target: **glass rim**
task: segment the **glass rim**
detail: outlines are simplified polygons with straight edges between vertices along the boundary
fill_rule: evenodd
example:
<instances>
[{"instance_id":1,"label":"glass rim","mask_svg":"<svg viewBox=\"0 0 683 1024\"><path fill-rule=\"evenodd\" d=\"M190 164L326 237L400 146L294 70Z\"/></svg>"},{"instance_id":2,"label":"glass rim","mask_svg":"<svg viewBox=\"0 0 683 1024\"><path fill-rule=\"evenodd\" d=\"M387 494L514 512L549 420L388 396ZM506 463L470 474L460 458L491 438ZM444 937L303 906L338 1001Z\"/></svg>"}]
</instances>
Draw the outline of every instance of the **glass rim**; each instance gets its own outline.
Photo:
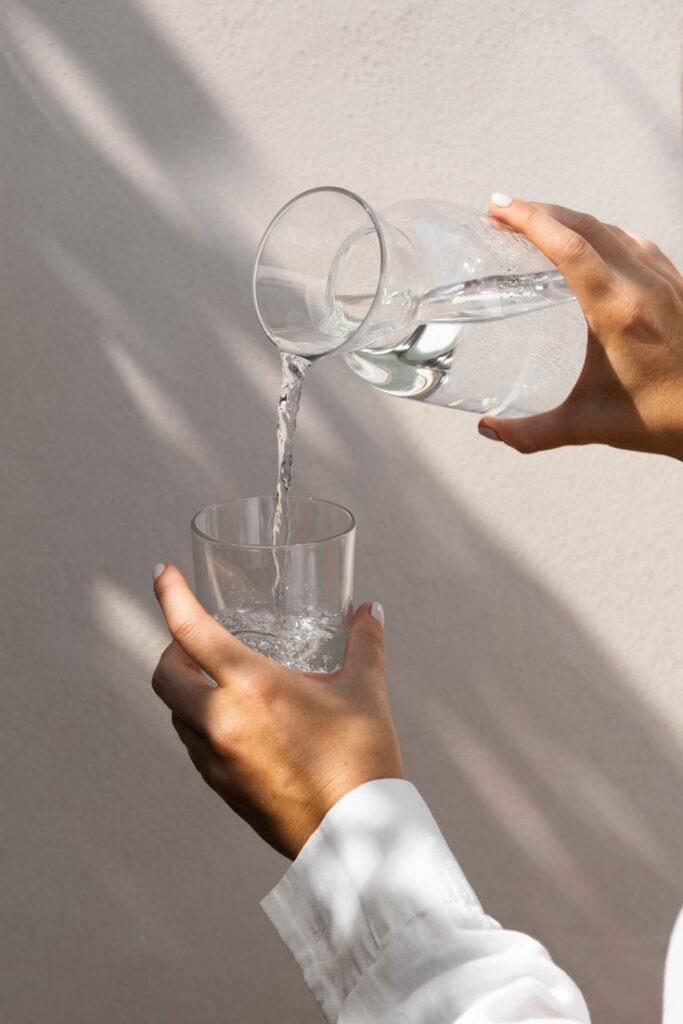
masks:
<instances>
[{"instance_id":1,"label":"glass rim","mask_svg":"<svg viewBox=\"0 0 683 1024\"><path fill-rule=\"evenodd\" d=\"M269 223L260 241L255 258L252 276L252 299L257 318L262 329L271 343L280 351L290 351L275 341L262 317L257 296L257 276L264 248L278 222L292 206L308 196L321 192L336 193L343 195L357 203L370 219L379 243L380 263L377 283L372 301L365 315L356 328L336 346L321 354L304 357L312 359L346 350L372 317L380 300L386 272L387 255L385 239L381 221L369 203L356 193L341 186L318 186L303 191L292 198L276 213Z\"/></svg>"},{"instance_id":2,"label":"glass rim","mask_svg":"<svg viewBox=\"0 0 683 1024\"><path fill-rule=\"evenodd\" d=\"M320 546L340 539L353 533L356 527L356 519L354 515L349 509L337 502L306 496L293 495L287 497L287 502L305 503L331 506L342 511L348 518L348 523L345 528L325 537L316 540L285 544L267 544L263 543L255 544L226 540L214 537L200 529L197 523L199 516L214 509L252 501L260 502L266 500L275 501L275 496L271 494L226 499L212 503L196 512L191 519L190 525L192 533L203 541L224 547L268 551Z\"/></svg>"}]
</instances>

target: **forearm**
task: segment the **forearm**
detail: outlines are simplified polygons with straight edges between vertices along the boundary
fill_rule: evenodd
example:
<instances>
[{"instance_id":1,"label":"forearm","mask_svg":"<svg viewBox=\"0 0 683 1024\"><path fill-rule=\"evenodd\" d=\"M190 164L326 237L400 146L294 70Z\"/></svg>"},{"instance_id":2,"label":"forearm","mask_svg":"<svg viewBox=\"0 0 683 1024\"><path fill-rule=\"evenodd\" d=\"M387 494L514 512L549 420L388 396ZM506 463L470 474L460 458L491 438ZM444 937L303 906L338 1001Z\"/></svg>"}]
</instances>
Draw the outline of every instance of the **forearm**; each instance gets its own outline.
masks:
<instances>
[{"instance_id":1,"label":"forearm","mask_svg":"<svg viewBox=\"0 0 683 1024\"><path fill-rule=\"evenodd\" d=\"M386 779L359 787L334 806L280 883L261 904L299 963L329 1023L347 1024L406 1024L481 1024L485 1022L558 1021L586 1024L590 1018L579 990L536 940L503 929L485 914L417 791L407 782Z\"/></svg>"}]
</instances>

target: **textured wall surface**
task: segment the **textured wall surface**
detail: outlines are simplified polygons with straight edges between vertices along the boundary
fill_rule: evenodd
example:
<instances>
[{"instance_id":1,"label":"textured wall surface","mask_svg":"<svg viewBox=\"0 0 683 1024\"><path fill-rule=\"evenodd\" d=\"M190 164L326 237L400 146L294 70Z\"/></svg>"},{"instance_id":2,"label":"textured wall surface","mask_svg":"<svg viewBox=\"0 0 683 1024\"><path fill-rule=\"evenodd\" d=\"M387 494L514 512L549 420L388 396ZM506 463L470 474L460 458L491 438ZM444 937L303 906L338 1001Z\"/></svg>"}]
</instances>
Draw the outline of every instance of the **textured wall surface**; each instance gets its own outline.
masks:
<instances>
[{"instance_id":1,"label":"textured wall surface","mask_svg":"<svg viewBox=\"0 0 683 1024\"><path fill-rule=\"evenodd\" d=\"M151 591L152 565L171 558L190 571L189 516L210 499L268 491L273 482L277 357L260 335L250 306L249 271L257 239L271 214L295 192L320 183L344 184L378 204L423 195L480 206L492 189L565 202L655 238L682 264L681 29L679 0L538 2L238 0L5 0L0 14L1 432L3 534L2 841L2 1020L5 1024L314 1023L318 1009L257 904L285 867L198 779L148 684L165 637ZM683 898L683 591L683 471L672 461L593 448L523 458L477 437L475 417L377 395L333 360L314 371L303 404L294 490L343 501L359 519L358 598L385 600L391 693L409 771L426 796L489 913L540 938L582 985L598 1022L620 1024L657 1020L666 937Z\"/></svg>"}]
</instances>

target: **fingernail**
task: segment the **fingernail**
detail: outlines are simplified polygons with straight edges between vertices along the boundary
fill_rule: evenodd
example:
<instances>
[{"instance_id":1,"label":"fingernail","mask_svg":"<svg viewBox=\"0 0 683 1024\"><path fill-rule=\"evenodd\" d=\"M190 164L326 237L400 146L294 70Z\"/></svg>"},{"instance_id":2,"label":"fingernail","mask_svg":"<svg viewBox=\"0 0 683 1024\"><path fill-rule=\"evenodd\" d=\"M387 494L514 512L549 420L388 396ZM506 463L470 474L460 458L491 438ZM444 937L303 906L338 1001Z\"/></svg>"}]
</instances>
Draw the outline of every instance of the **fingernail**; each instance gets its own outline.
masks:
<instances>
[{"instance_id":1,"label":"fingernail","mask_svg":"<svg viewBox=\"0 0 683 1024\"><path fill-rule=\"evenodd\" d=\"M494 205L502 208L510 206L513 202L515 198L503 193L494 192L491 197L491 200Z\"/></svg>"},{"instance_id":2,"label":"fingernail","mask_svg":"<svg viewBox=\"0 0 683 1024\"><path fill-rule=\"evenodd\" d=\"M482 436L495 441L499 441L502 439L500 437L494 429L484 424L479 424L478 429L479 432Z\"/></svg>"},{"instance_id":3,"label":"fingernail","mask_svg":"<svg viewBox=\"0 0 683 1024\"><path fill-rule=\"evenodd\" d=\"M157 563L154 568L153 575L154 581L156 581L164 571L166 567L166 563Z\"/></svg>"},{"instance_id":4,"label":"fingernail","mask_svg":"<svg viewBox=\"0 0 683 1024\"><path fill-rule=\"evenodd\" d=\"M381 625L383 626L385 621L385 613L382 603L374 602L371 607L370 612L370 616Z\"/></svg>"}]
</instances>

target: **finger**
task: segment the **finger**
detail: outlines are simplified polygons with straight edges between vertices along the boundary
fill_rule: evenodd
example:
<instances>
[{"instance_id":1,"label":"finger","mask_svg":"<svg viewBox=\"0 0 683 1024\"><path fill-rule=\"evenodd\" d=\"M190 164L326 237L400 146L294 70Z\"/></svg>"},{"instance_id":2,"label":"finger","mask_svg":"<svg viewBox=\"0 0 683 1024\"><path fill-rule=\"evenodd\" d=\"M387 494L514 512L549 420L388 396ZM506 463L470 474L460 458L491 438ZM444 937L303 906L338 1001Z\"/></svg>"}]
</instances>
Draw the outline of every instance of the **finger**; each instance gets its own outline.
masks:
<instances>
[{"instance_id":1,"label":"finger","mask_svg":"<svg viewBox=\"0 0 683 1024\"><path fill-rule=\"evenodd\" d=\"M184 663L184 656L179 653L180 649L174 643L164 652L152 677L152 688L170 710L181 717L198 731L203 731L206 723L208 702L215 688L204 680L200 672Z\"/></svg>"},{"instance_id":2,"label":"finger","mask_svg":"<svg viewBox=\"0 0 683 1024\"><path fill-rule=\"evenodd\" d=\"M531 205L552 217L557 221L586 239L607 264L623 273L637 274L640 269L640 263L630 245L625 244L625 240L608 225L589 214L573 210L569 208L554 204L532 202Z\"/></svg>"},{"instance_id":3,"label":"finger","mask_svg":"<svg viewBox=\"0 0 683 1024\"><path fill-rule=\"evenodd\" d=\"M644 249L640 246L634 237L618 226L609 223L605 224L613 235L618 238L622 245L626 248L638 259L642 260L647 257Z\"/></svg>"},{"instance_id":4,"label":"finger","mask_svg":"<svg viewBox=\"0 0 683 1024\"><path fill-rule=\"evenodd\" d=\"M172 637L188 656L195 660L220 685L225 685L230 671L236 669L251 653L246 647L205 611L192 592L182 574L173 565L166 565L155 581L154 589Z\"/></svg>"},{"instance_id":5,"label":"finger","mask_svg":"<svg viewBox=\"0 0 683 1024\"><path fill-rule=\"evenodd\" d=\"M364 679L376 672L383 678L384 660L384 610L379 603L361 605L355 612L348 637L342 673L357 678L360 673Z\"/></svg>"},{"instance_id":6,"label":"finger","mask_svg":"<svg viewBox=\"0 0 683 1024\"><path fill-rule=\"evenodd\" d=\"M172 718L172 723L177 734L185 747L194 766L206 781L211 784L210 772L212 765L215 765L215 754L211 745L203 736L198 733L180 717L174 714Z\"/></svg>"},{"instance_id":7,"label":"finger","mask_svg":"<svg viewBox=\"0 0 683 1024\"><path fill-rule=\"evenodd\" d=\"M583 439L584 434L574 410L570 404L566 403L549 412L518 419L499 419L492 417L481 419L478 428L481 435L491 440L501 441L524 455L565 446L585 443Z\"/></svg>"},{"instance_id":8,"label":"finger","mask_svg":"<svg viewBox=\"0 0 683 1024\"><path fill-rule=\"evenodd\" d=\"M597 299L603 299L613 293L616 287L616 279L614 273L592 245L578 232L568 227L536 205L519 200L510 199L508 205L498 205L494 202L490 209L495 218L525 235L557 266L581 304L589 307ZM497 196L497 203L507 202L509 197Z\"/></svg>"},{"instance_id":9,"label":"finger","mask_svg":"<svg viewBox=\"0 0 683 1024\"><path fill-rule=\"evenodd\" d=\"M606 224L609 229L642 265L646 267L649 271L658 275L679 288L683 285L683 279L672 262L665 255L656 244L640 235L628 232L616 225Z\"/></svg>"},{"instance_id":10,"label":"finger","mask_svg":"<svg viewBox=\"0 0 683 1024\"><path fill-rule=\"evenodd\" d=\"M194 671L202 678L204 678L202 669L198 662L192 657L173 639L171 643L162 654L162 658L168 658L170 663Z\"/></svg>"},{"instance_id":11,"label":"finger","mask_svg":"<svg viewBox=\"0 0 683 1024\"><path fill-rule=\"evenodd\" d=\"M171 647L174 649L181 665L193 670L197 673L201 679L210 683L212 687L217 685L215 681L201 666L195 659L185 652L176 641L172 641Z\"/></svg>"},{"instance_id":12,"label":"finger","mask_svg":"<svg viewBox=\"0 0 683 1024\"><path fill-rule=\"evenodd\" d=\"M172 724L179 737L194 759L201 759L206 762L213 756L213 749L209 741L182 718L178 714L172 713Z\"/></svg>"},{"instance_id":13,"label":"finger","mask_svg":"<svg viewBox=\"0 0 683 1024\"><path fill-rule=\"evenodd\" d=\"M680 286L683 282L681 274L673 262L662 251L657 244L641 235L634 233L625 232L638 246L652 264L660 271L664 271L672 282Z\"/></svg>"}]
</instances>

